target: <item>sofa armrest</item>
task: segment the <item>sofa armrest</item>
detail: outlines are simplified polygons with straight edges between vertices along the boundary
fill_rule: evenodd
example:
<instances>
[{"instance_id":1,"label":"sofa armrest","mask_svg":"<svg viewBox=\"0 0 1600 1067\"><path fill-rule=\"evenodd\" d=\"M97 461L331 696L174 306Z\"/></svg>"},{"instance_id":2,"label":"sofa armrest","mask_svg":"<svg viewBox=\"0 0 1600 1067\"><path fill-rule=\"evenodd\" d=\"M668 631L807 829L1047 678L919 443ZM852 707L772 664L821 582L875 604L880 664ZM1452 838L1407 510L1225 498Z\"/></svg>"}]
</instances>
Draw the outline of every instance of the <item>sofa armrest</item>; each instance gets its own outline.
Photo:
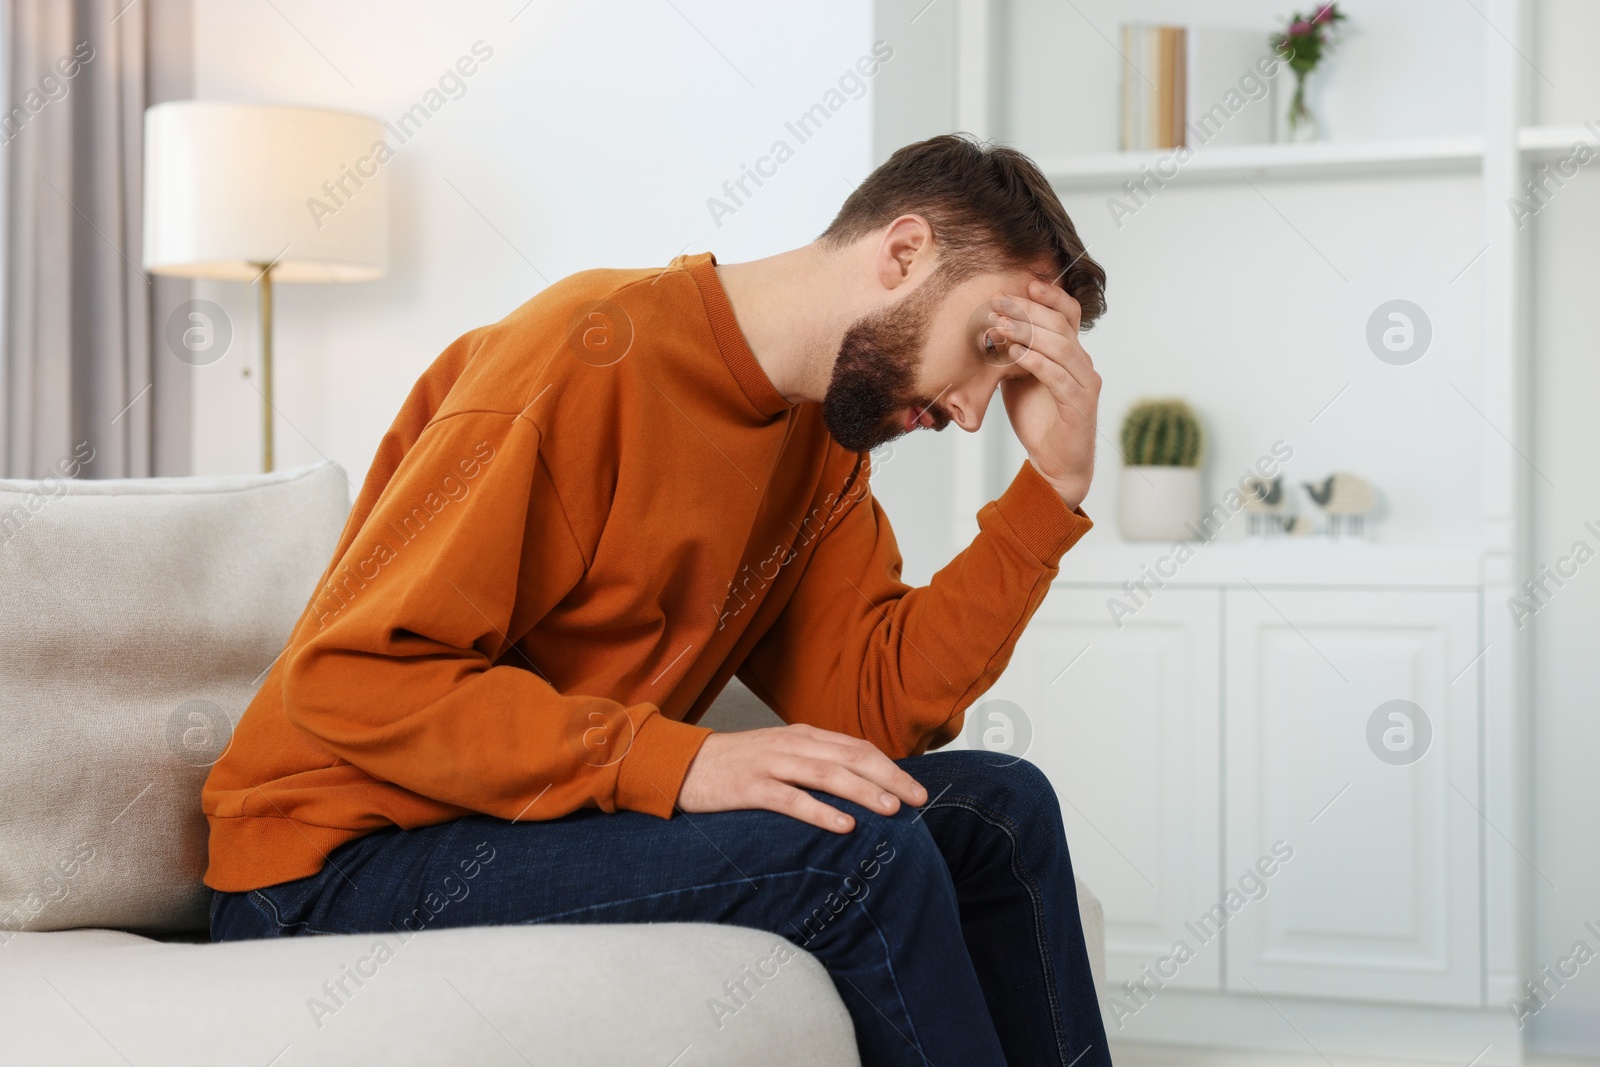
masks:
<instances>
[{"instance_id":1,"label":"sofa armrest","mask_svg":"<svg viewBox=\"0 0 1600 1067\"><path fill-rule=\"evenodd\" d=\"M1101 903L1080 879L1076 883L1078 905L1092 972L1098 989L1104 989L1107 981L1104 915Z\"/></svg>"}]
</instances>

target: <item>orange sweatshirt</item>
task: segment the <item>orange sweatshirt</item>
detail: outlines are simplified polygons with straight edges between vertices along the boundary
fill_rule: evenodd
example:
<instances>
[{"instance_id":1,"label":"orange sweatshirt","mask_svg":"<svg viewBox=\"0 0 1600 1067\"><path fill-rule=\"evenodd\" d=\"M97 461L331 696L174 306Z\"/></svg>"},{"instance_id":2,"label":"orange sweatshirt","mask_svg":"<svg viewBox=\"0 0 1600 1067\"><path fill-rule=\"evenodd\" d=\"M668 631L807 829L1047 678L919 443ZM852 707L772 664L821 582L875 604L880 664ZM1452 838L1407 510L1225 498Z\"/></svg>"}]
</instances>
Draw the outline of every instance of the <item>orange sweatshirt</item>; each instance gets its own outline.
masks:
<instances>
[{"instance_id":1,"label":"orange sweatshirt","mask_svg":"<svg viewBox=\"0 0 1600 1067\"><path fill-rule=\"evenodd\" d=\"M896 759L944 744L960 732L964 710L995 682L1069 548L1092 526L1025 461L1004 494L981 509L976 539L921 589L901 582L901 557L886 515L870 491L868 459L831 441L816 403L791 405L773 388L741 334L709 254L677 257L665 270L593 270L559 281L498 322L461 336L420 377L381 443L322 580L202 790L210 834L206 885L237 892L314 874L334 846L389 824L412 828L480 812L508 820L548 820L587 806L670 816L686 770L709 731L694 724L734 673L784 719L863 737Z\"/></svg>"}]
</instances>

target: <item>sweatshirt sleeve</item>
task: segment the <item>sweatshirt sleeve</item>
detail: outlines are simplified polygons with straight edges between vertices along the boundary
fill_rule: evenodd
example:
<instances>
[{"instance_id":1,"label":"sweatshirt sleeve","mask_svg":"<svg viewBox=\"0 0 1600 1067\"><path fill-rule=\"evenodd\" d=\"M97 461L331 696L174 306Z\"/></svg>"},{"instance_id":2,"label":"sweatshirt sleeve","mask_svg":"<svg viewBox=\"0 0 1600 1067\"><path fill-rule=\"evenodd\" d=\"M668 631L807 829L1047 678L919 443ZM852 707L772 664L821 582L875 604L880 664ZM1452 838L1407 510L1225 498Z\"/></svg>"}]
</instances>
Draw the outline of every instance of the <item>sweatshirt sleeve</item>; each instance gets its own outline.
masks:
<instances>
[{"instance_id":1,"label":"sweatshirt sleeve","mask_svg":"<svg viewBox=\"0 0 1600 1067\"><path fill-rule=\"evenodd\" d=\"M328 576L293 638L282 675L283 705L289 720L337 757L376 777L438 801L506 819L550 819L583 807L622 808L669 816L687 768L709 730L668 719L651 703L624 705L606 697L557 692L518 642L579 581L586 566L540 452L540 429L527 418L505 413L463 412L430 423L404 457Z\"/></svg>"},{"instance_id":2,"label":"sweatshirt sleeve","mask_svg":"<svg viewBox=\"0 0 1600 1067\"><path fill-rule=\"evenodd\" d=\"M889 520L867 484L824 529L790 600L772 628L759 641L739 671L741 679L789 723L803 723L864 738L895 759L943 746L960 733L966 708L993 685L1006 666L1016 642L1058 572L1059 558L1094 525L1081 508L1070 509L1026 460L1004 493L978 511L979 534L923 588L901 582L902 559ZM867 478L869 461L863 457L861 478Z\"/></svg>"}]
</instances>

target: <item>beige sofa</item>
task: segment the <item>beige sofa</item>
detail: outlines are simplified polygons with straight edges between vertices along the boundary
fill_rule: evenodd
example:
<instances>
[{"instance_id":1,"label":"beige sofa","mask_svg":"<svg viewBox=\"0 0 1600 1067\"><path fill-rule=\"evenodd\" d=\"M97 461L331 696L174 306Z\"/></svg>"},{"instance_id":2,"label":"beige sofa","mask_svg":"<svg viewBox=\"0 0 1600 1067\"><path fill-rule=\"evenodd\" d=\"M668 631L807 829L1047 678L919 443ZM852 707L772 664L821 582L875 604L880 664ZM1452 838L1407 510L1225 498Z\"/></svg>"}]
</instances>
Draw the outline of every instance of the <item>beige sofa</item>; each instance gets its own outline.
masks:
<instances>
[{"instance_id":1,"label":"beige sofa","mask_svg":"<svg viewBox=\"0 0 1600 1067\"><path fill-rule=\"evenodd\" d=\"M199 787L326 565L349 509L350 485L337 465L320 464L266 475L110 481L0 481L0 892L0 1064L144 1064L477 1063L838 1065L857 1063L850 1020L821 965L804 953L721 1026L706 1004L741 967L772 952L774 934L715 925L521 926L426 930L410 936L324 936L213 945L206 940L205 823L198 806ZM777 719L737 683L724 692L706 721L720 729L751 728ZM1079 900L1097 973L1103 974L1103 934L1098 904L1080 885Z\"/></svg>"}]
</instances>

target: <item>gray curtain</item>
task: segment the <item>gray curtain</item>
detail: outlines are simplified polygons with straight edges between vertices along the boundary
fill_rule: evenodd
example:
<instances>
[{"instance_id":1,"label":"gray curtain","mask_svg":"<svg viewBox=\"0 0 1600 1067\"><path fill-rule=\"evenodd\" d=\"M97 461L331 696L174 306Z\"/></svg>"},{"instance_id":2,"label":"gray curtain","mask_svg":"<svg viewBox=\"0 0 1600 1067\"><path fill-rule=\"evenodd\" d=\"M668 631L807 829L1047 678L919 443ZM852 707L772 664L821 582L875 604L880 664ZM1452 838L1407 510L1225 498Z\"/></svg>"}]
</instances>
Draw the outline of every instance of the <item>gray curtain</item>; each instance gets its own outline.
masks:
<instances>
[{"instance_id":1,"label":"gray curtain","mask_svg":"<svg viewBox=\"0 0 1600 1067\"><path fill-rule=\"evenodd\" d=\"M191 0L4 0L5 99L0 117L0 153L4 158L4 295L0 353L0 476L35 479L82 464L77 476L99 478L187 474L190 470L190 366L165 349L164 317L189 297L189 283L147 275L142 269L142 115L150 104L191 96Z\"/></svg>"}]
</instances>

